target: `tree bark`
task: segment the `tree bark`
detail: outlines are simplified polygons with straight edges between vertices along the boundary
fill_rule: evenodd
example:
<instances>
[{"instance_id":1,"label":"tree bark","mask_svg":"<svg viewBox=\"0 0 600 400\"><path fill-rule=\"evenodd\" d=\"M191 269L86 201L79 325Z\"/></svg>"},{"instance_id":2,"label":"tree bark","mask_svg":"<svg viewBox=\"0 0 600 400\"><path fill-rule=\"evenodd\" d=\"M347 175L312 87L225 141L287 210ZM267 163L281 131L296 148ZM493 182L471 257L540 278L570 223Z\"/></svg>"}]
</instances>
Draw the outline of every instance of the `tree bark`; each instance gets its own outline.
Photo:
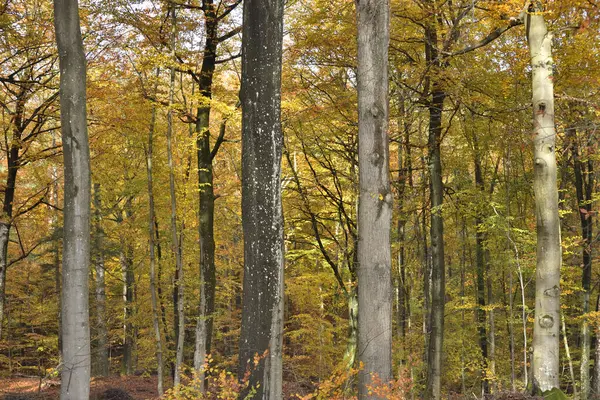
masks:
<instances>
[{"instance_id":1,"label":"tree bark","mask_svg":"<svg viewBox=\"0 0 600 400\"><path fill-rule=\"evenodd\" d=\"M389 109L388 94L389 3L385 0L365 0L356 3L358 36L358 73L359 171L358 244L358 356L363 367L359 372L358 399L371 399L378 398L368 387L378 382L385 383L391 380L392 328L391 234L391 223L393 200L390 186L388 120Z\"/></svg>"},{"instance_id":2,"label":"tree bark","mask_svg":"<svg viewBox=\"0 0 600 400\"><path fill-rule=\"evenodd\" d=\"M156 237L155 228L155 210L153 188L153 166L152 162L153 156L153 139L156 123L156 106L153 106L148 136L148 141L146 151L147 184L148 196L148 221L149 255L150 269L149 273L150 277L150 287L152 314L153 327L155 339L157 363L157 373L158 377L157 390L161 397L164 393L164 371L163 350L159 314L159 303L157 294L156 275L156 255L155 250L156 246L155 241ZM160 75L158 67L155 75Z\"/></svg>"},{"instance_id":3,"label":"tree bark","mask_svg":"<svg viewBox=\"0 0 600 400\"><path fill-rule=\"evenodd\" d=\"M485 277L486 265L484 245L484 238L485 234L482 229L483 220L479 209L475 220L476 228L476 262L477 300L477 325L479 336L479 344L482 358L481 379L481 387L483 394L490 394L489 381L487 376L488 358L488 341L486 329L485 296ZM483 194L483 177L479 157L476 147L475 152L475 179L478 190Z\"/></svg>"},{"instance_id":4,"label":"tree bark","mask_svg":"<svg viewBox=\"0 0 600 400\"><path fill-rule=\"evenodd\" d=\"M273 400L282 398L283 281L284 248L280 174L283 137L280 117L283 20L284 0L246 0L243 9L242 74L241 101L242 107L242 220L244 235L244 268L242 324L239 349L239 379L245 384L239 399L244 399L252 389L255 399ZM254 366L255 355L260 359Z\"/></svg>"},{"instance_id":5,"label":"tree bark","mask_svg":"<svg viewBox=\"0 0 600 400\"><path fill-rule=\"evenodd\" d=\"M0 339L2 336L2 324L4 316L6 286L6 276L8 264L8 247L10 236L10 231L12 226L13 210L13 203L15 195L17 173L20 167L20 158L22 123L25 103L22 97L18 97L16 103L15 112L12 119L13 129L13 135L9 149L7 151L7 169L6 186L4 190L4 198L2 206L2 221L0 221Z\"/></svg>"},{"instance_id":6,"label":"tree bark","mask_svg":"<svg viewBox=\"0 0 600 400\"><path fill-rule=\"evenodd\" d=\"M122 293L123 305L123 348L122 371L123 375L132 375L134 371L134 352L135 340L133 320L134 314L134 307L133 303L134 297L134 288L135 280L133 268L133 249L127 238L121 237L122 245L120 253L120 260L123 283Z\"/></svg>"},{"instance_id":7,"label":"tree bark","mask_svg":"<svg viewBox=\"0 0 600 400\"><path fill-rule=\"evenodd\" d=\"M445 270L442 209L443 201L443 188L441 164L441 151L440 146L442 127L442 115L445 93L436 86L432 94L433 98L429 108L430 114L429 137L428 141L431 202L431 247L432 257L431 302L430 335L428 351L428 367L426 399L441 399L441 380L443 349L444 323L445 295Z\"/></svg>"},{"instance_id":8,"label":"tree bark","mask_svg":"<svg viewBox=\"0 0 600 400\"><path fill-rule=\"evenodd\" d=\"M86 63L81 34L77 0L54 0L54 19L60 66L60 94L62 139L64 162L64 225L62 313L63 359L61 394L61 400L79 400L89 398L90 376L90 341L88 303L88 285L90 250L90 174L86 108Z\"/></svg>"},{"instance_id":9,"label":"tree bark","mask_svg":"<svg viewBox=\"0 0 600 400\"><path fill-rule=\"evenodd\" d=\"M558 212L557 172L555 150L556 133L554 119L553 66L551 50L552 46L552 34L548 32L542 11L532 2L529 6L526 21L526 29L531 58L532 73L534 128L534 188L536 208L537 232L537 254L536 275L535 318L533 338L533 392L543 392L559 387L559 382L560 274L561 261L560 222Z\"/></svg>"},{"instance_id":10,"label":"tree bark","mask_svg":"<svg viewBox=\"0 0 600 400\"><path fill-rule=\"evenodd\" d=\"M174 284L174 293L176 344L176 357L173 374L174 387L178 388L181 378L181 373L180 368L183 362L183 349L185 336L184 295L182 250L179 239L177 221L177 206L172 144L173 128L173 112L175 81L175 67L170 67L170 75L169 94L167 120L167 149L169 176L171 223L171 244L176 264L176 270ZM169 10L171 22L171 58L175 63L175 49L177 34L176 21L176 9L173 3Z\"/></svg>"},{"instance_id":11,"label":"tree bark","mask_svg":"<svg viewBox=\"0 0 600 400\"><path fill-rule=\"evenodd\" d=\"M204 372L203 367L206 356L211 350L211 345L216 281L215 258L214 223L214 204L213 169L210 142L210 120L213 76L215 68L217 41L217 33L218 22L215 7L212 0L204 1L205 7L205 34L206 38L202 65L199 80L199 89L202 96L202 106L198 107L196 124L195 128L197 152L199 205L198 221L200 252L200 271L201 283L199 305L199 315L196 327L196 343L194 355L194 367L199 379L202 391L204 391Z\"/></svg>"},{"instance_id":12,"label":"tree bark","mask_svg":"<svg viewBox=\"0 0 600 400\"><path fill-rule=\"evenodd\" d=\"M94 369L95 374L99 376L108 376L109 372L108 337L108 333L106 323L106 305L105 282L104 245L104 232L101 225L102 216L101 215L101 209L100 184L96 183L94 186L94 196L95 250L96 254L95 261L95 270L96 274L95 287L96 313L96 341Z\"/></svg>"},{"instance_id":13,"label":"tree bark","mask_svg":"<svg viewBox=\"0 0 600 400\"><path fill-rule=\"evenodd\" d=\"M581 361L580 370L581 392L582 399L590 397L590 365L591 337L590 326L587 315L590 311L590 303L592 272L592 252L593 230L592 193L594 182L594 176L591 169L591 162L587 162L588 167L586 171L586 165L581 158L575 127L567 130L567 138L570 142L571 151L573 158L573 162L577 203L577 211L580 217L580 223L583 241L582 258L583 269L582 274L583 302L582 312L584 316L581 329Z\"/></svg>"}]
</instances>

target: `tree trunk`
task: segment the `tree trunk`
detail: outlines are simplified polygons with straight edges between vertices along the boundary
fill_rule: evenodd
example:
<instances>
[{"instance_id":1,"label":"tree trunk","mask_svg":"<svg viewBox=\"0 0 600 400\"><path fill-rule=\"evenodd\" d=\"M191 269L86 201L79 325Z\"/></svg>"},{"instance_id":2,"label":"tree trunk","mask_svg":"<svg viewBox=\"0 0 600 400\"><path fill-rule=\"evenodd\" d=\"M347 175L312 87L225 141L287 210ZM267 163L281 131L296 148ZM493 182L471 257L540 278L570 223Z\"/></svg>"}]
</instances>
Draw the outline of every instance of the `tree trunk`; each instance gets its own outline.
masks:
<instances>
[{"instance_id":1,"label":"tree trunk","mask_svg":"<svg viewBox=\"0 0 600 400\"><path fill-rule=\"evenodd\" d=\"M555 152L556 134L554 120L553 66L551 51L552 34L548 32L542 11L531 3L528 10L526 25L527 37L530 50L532 70L534 128L534 185L537 226L537 248L535 314L533 341L533 392L543 392L559 387L559 338L560 316L559 312L561 252L560 225L558 210L557 170Z\"/></svg>"},{"instance_id":2,"label":"tree trunk","mask_svg":"<svg viewBox=\"0 0 600 400\"><path fill-rule=\"evenodd\" d=\"M430 108L430 120L428 145L429 151L429 159L431 202L431 239L432 257L431 300L430 336L428 354L428 370L426 394L426 399L441 399L441 380L443 349L445 294L445 271L442 206L443 202L443 184L442 180L440 143L442 128L442 115L445 93L438 88L433 90L433 98Z\"/></svg>"},{"instance_id":3,"label":"tree trunk","mask_svg":"<svg viewBox=\"0 0 600 400\"><path fill-rule=\"evenodd\" d=\"M109 376L108 333L106 323L106 305L105 282L104 247L104 232L101 225L101 209L100 184L96 183L94 186L94 205L95 211L94 215L95 229L95 253L96 251L95 264L96 279L95 286L96 314L96 334L97 338L95 351L94 364L95 374L99 376Z\"/></svg>"},{"instance_id":4,"label":"tree trunk","mask_svg":"<svg viewBox=\"0 0 600 400\"><path fill-rule=\"evenodd\" d=\"M593 381L594 385L594 391L596 395L600 394L600 325L596 325L596 345L595 364ZM600 293L597 298L596 305L596 311L600 313Z\"/></svg>"},{"instance_id":5,"label":"tree trunk","mask_svg":"<svg viewBox=\"0 0 600 400\"><path fill-rule=\"evenodd\" d=\"M251 389L255 391L254 399L273 400L282 398L283 280L284 249L280 175L283 138L280 118L283 21L284 0L246 0L243 9L242 74L241 100L242 106L242 218L244 237L244 267L242 323L239 350L239 380L244 381L247 373L248 377L239 399L244 399ZM259 356L259 361L254 366L254 356Z\"/></svg>"},{"instance_id":6,"label":"tree trunk","mask_svg":"<svg viewBox=\"0 0 600 400\"><path fill-rule=\"evenodd\" d=\"M153 106L146 151L147 184L148 196L148 210L149 208L148 221L149 249L150 267L150 287L152 314L153 328L155 337L157 364L157 372L158 378L157 389L160 396L164 395L164 372L163 351L159 315L159 308L156 284L156 267L155 240L156 236L155 229L155 210L153 188L153 166L152 162L153 154L153 139L156 123L156 106ZM158 76L160 72L157 67L156 75Z\"/></svg>"},{"instance_id":7,"label":"tree trunk","mask_svg":"<svg viewBox=\"0 0 600 400\"><path fill-rule=\"evenodd\" d=\"M4 198L2 206L2 221L0 221L0 338L2 338L2 328L4 317L6 286L6 276L8 265L8 247L10 236L10 231L12 226L13 204L15 194L17 173L20 166L20 156L22 123L25 104L21 98L17 98L15 113L12 119L13 129L13 135L11 143L6 155L7 159L7 169L6 186L4 190Z\"/></svg>"},{"instance_id":8,"label":"tree trunk","mask_svg":"<svg viewBox=\"0 0 600 400\"><path fill-rule=\"evenodd\" d=\"M61 124L64 164L64 219L63 262L62 319L63 347L62 352L63 360L61 394L61 400L79 400L89 398L91 360L88 303L88 285L90 250L90 174L86 108L86 62L80 28L77 0L54 0L54 18L60 65L60 90Z\"/></svg>"},{"instance_id":9,"label":"tree trunk","mask_svg":"<svg viewBox=\"0 0 600 400\"><path fill-rule=\"evenodd\" d=\"M388 126L388 54L389 32L389 3L385 0L364 0L356 3L358 35L358 75L359 165L358 249L358 357L363 366L359 373L359 399L379 398L368 387L378 381L386 383L392 379L392 292L391 269L391 224L393 196L390 189Z\"/></svg>"},{"instance_id":10,"label":"tree trunk","mask_svg":"<svg viewBox=\"0 0 600 400\"><path fill-rule=\"evenodd\" d=\"M477 318L479 337L479 343L482 357L481 380L481 388L484 395L490 393L489 379L487 375L488 365L488 338L486 330L485 293L485 276L487 267L484 247L485 233L483 230L483 218L481 203L476 206L476 216L475 220L476 228L476 262L477 300ZM485 187L482 170L477 136L473 133L474 162L475 184L481 196L485 196Z\"/></svg>"},{"instance_id":11,"label":"tree trunk","mask_svg":"<svg viewBox=\"0 0 600 400\"><path fill-rule=\"evenodd\" d=\"M133 320L134 314L134 307L133 303L134 295L134 285L133 258L133 249L130 243L126 243L127 239L122 237L122 247L120 255L120 261L123 280L122 299L123 297L123 350L122 371L123 375L132 375L134 371L134 352L135 340Z\"/></svg>"},{"instance_id":12,"label":"tree trunk","mask_svg":"<svg viewBox=\"0 0 600 400\"><path fill-rule=\"evenodd\" d=\"M175 304L176 357L173 374L174 387L178 387L181 379L181 373L180 368L183 362L183 349L185 336L184 305L183 270L182 251L178 235L177 216L177 207L172 144L173 126L173 113L172 106L174 102L175 72L175 67L170 67L170 74L169 95L167 121L167 148L169 175L170 201L171 213L171 230L172 240L171 244L176 264L176 271L174 283L174 306ZM176 28L176 7L172 5L169 11L171 19L171 58L175 63L175 49L177 33Z\"/></svg>"},{"instance_id":13,"label":"tree trunk","mask_svg":"<svg viewBox=\"0 0 600 400\"><path fill-rule=\"evenodd\" d=\"M196 343L194 355L194 366L200 382L202 393L204 389L204 372L203 367L206 356L211 350L211 345L216 281L215 258L214 223L214 203L213 170L210 143L210 120L213 76L215 67L217 40L217 27L218 23L214 3L210 0L205 2L205 33L206 37L203 60L199 80L199 87L202 98L202 106L198 107L195 130L196 134L198 177L199 210L198 215L200 254L200 272L201 282L199 308L199 315L196 327Z\"/></svg>"},{"instance_id":14,"label":"tree trunk","mask_svg":"<svg viewBox=\"0 0 600 400\"><path fill-rule=\"evenodd\" d=\"M581 334L581 367L580 365L581 394L582 398L589 398L590 394L590 362L591 336L589 320L587 315L590 311L590 302L592 271L593 216L592 207L593 174L590 167L586 172L586 164L582 162L575 129L571 128L567 130L567 139L570 141L571 151L573 158L575 182L577 201L577 208L580 218L580 223L583 241L582 257L583 271L582 275L583 303L582 312L584 316L582 323ZM587 164L591 167L591 162Z\"/></svg>"}]
</instances>

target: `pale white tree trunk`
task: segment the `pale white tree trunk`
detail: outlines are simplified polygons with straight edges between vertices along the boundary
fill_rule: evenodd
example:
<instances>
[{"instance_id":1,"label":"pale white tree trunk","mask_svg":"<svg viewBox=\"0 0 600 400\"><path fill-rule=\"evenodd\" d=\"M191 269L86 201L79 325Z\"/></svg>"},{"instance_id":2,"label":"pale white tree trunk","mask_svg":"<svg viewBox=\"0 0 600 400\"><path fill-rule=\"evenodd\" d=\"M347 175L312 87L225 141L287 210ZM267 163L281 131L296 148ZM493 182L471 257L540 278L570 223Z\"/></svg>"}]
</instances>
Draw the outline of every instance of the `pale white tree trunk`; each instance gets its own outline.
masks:
<instances>
[{"instance_id":1,"label":"pale white tree trunk","mask_svg":"<svg viewBox=\"0 0 600 400\"><path fill-rule=\"evenodd\" d=\"M537 224L537 253L536 276L535 317L533 339L533 390L543 392L559 387L560 274L561 261L560 224L558 209L557 169L555 151L556 134L554 120L553 67L552 53L552 34L548 32L542 11L535 2L529 5L526 20L526 31L531 56L534 128L533 132L534 152L534 186Z\"/></svg>"},{"instance_id":2,"label":"pale white tree trunk","mask_svg":"<svg viewBox=\"0 0 600 400\"><path fill-rule=\"evenodd\" d=\"M364 368L359 373L358 399L371 399L380 398L369 389L375 376L382 382L387 383L392 377L391 363L392 347L392 312L391 241L392 196L389 178L388 107L388 55L389 33L389 4L387 0L362 0L356 3L358 35L358 75L359 171L358 246L358 357Z\"/></svg>"}]
</instances>

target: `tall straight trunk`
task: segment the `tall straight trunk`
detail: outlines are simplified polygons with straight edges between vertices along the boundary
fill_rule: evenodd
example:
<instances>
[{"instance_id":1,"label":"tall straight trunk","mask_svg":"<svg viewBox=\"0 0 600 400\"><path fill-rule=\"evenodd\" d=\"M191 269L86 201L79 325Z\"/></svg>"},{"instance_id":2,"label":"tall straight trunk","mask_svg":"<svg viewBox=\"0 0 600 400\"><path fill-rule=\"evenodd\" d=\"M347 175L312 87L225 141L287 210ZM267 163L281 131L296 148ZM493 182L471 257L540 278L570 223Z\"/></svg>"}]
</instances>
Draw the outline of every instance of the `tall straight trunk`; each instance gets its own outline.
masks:
<instances>
[{"instance_id":1,"label":"tall straight trunk","mask_svg":"<svg viewBox=\"0 0 600 400\"><path fill-rule=\"evenodd\" d=\"M194 367L199 379L202 391L204 391L204 372L203 367L206 356L211 350L211 345L216 281L215 258L214 223L214 197L212 157L210 143L210 120L213 76L215 68L217 41L217 29L218 23L215 6L212 0L208 0L204 2L205 24L205 43L203 60L199 80L199 87L202 98L202 106L198 107L195 130L196 136L198 175L198 184L199 204L198 221L200 252L200 273L201 281L199 305L199 316L197 320L194 359Z\"/></svg>"},{"instance_id":2,"label":"tall straight trunk","mask_svg":"<svg viewBox=\"0 0 600 400\"><path fill-rule=\"evenodd\" d=\"M485 233L483 230L483 217L481 209L481 205L476 205L477 213L475 220L476 228L476 262L477 300L477 317L480 349L482 358L481 379L481 387L483 394L489 394L490 390L489 379L487 375L488 365L488 338L486 330L486 315L485 308L486 304L485 297L485 276L487 267L485 249L484 250ZM478 139L475 133L472 138L474 150L474 162L475 184L481 196L485 196L485 187L478 143Z\"/></svg>"},{"instance_id":3,"label":"tall straight trunk","mask_svg":"<svg viewBox=\"0 0 600 400\"><path fill-rule=\"evenodd\" d=\"M89 398L91 364L88 295L88 285L90 250L90 174L86 108L86 62L80 27L77 0L54 0L54 22L59 53L61 126L64 163L64 223L62 308L63 364L61 376L61 400L79 400Z\"/></svg>"},{"instance_id":4,"label":"tall straight trunk","mask_svg":"<svg viewBox=\"0 0 600 400\"><path fill-rule=\"evenodd\" d=\"M152 318L156 349L158 382L157 383L157 391L161 397L164 393L164 371L163 350L159 316L159 304L156 283L156 255L155 251L156 245L155 241L156 237L155 228L155 209L153 189L153 166L152 162L153 156L153 139L156 123L156 106L153 106L148 136L148 141L146 151L147 184L148 196L148 226L150 274L150 290L151 298ZM159 75L160 71L157 67L156 75Z\"/></svg>"},{"instance_id":5,"label":"tall straight trunk","mask_svg":"<svg viewBox=\"0 0 600 400\"><path fill-rule=\"evenodd\" d=\"M6 187L4 189L4 199L2 205L2 220L0 220L0 338L2 338L2 329L4 317L6 287L6 277L8 265L8 247L10 236L10 231L12 226L13 204L15 194L17 173L20 167L20 156L23 116L25 105L23 100L20 97L17 101L14 115L12 119L13 129L13 135L9 149L6 151L7 165Z\"/></svg>"},{"instance_id":6,"label":"tall straight trunk","mask_svg":"<svg viewBox=\"0 0 600 400\"><path fill-rule=\"evenodd\" d=\"M573 393L575 398L578 398L578 394L575 377L572 360L569 347L567 333L565 323L564 313L560 312L563 341L565 349L565 352L569 368L570 375ZM583 397L586 398L588 397Z\"/></svg>"},{"instance_id":7,"label":"tall straight trunk","mask_svg":"<svg viewBox=\"0 0 600 400\"><path fill-rule=\"evenodd\" d=\"M57 297L58 309L57 317L58 321L58 329L57 346L59 354L59 361L62 361L62 339L61 316L61 282L60 259L60 252L61 238L55 237L52 243L54 278L55 293ZM53 208L51 216L51 226L54 233L58 232L59 228L59 223L58 210L60 206L58 196L58 169L56 166L52 166L51 171L52 182L50 196L50 204L49 208ZM53 131L52 136L52 147L56 146L56 139Z\"/></svg>"},{"instance_id":8,"label":"tall straight trunk","mask_svg":"<svg viewBox=\"0 0 600 400\"><path fill-rule=\"evenodd\" d=\"M273 400L282 398L283 292L284 259L283 222L281 196L281 162L283 139L280 114L281 96L281 80L284 0L246 0L243 9L242 70L242 81L240 95L242 107L242 218L244 237L244 267L242 323L239 350L239 380L244 381L247 372L248 377L239 399L244 399L252 388L255 399ZM260 359L254 364L255 355Z\"/></svg>"},{"instance_id":9,"label":"tall straight trunk","mask_svg":"<svg viewBox=\"0 0 600 400\"><path fill-rule=\"evenodd\" d=\"M595 364L593 380L594 385L593 388L595 394L600 394L600 325L597 324L595 329L596 337L596 343L595 350L596 348L595 360ZM600 294L599 294L596 301L596 311L600 313Z\"/></svg>"},{"instance_id":10,"label":"tall straight trunk","mask_svg":"<svg viewBox=\"0 0 600 400\"><path fill-rule=\"evenodd\" d=\"M432 96L432 101L429 107L430 116L428 145L429 155L430 188L431 202L431 246L432 258L431 301L430 334L427 363L428 368L426 394L426 399L441 399L441 380L443 349L445 297L445 271L442 206L443 202L443 190L440 143L441 139L443 105L446 94L435 84ZM428 35L433 44L437 42L437 35L435 31L430 31Z\"/></svg>"},{"instance_id":11,"label":"tall straight trunk","mask_svg":"<svg viewBox=\"0 0 600 400\"><path fill-rule=\"evenodd\" d=\"M410 129L407 117L404 98L399 98L399 111L401 117L398 122L399 126L403 131L403 136L401 141L398 145L398 209L399 215L397 227L397 240L399 248L398 253L398 272L399 276L398 289L398 323L401 338L405 338L407 331L407 323L410 306L410 289L407 282L406 263L406 254L405 243L407 216L404 208L404 204L407 184L409 181L408 175L412 173L410 167L411 163L410 144ZM406 357L405 353L402 357Z\"/></svg>"},{"instance_id":12,"label":"tall straight trunk","mask_svg":"<svg viewBox=\"0 0 600 400\"><path fill-rule=\"evenodd\" d=\"M131 244L127 243L128 239L122 237L122 246L120 256L120 260L123 283L122 293L123 305L123 348L122 371L123 375L131 375L134 371L134 352L135 340L133 320L134 314L134 288L135 280L133 268L133 248Z\"/></svg>"},{"instance_id":13,"label":"tall straight trunk","mask_svg":"<svg viewBox=\"0 0 600 400\"><path fill-rule=\"evenodd\" d=\"M387 0L364 0L356 3L358 36L358 90L359 192L358 225L358 357L363 366L359 373L358 399L378 398L369 388L377 378L385 383L392 379L392 291L391 268L391 225L393 198L390 187L388 121L389 110L388 87L389 4Z\"/></svg>"},{"instance_id":14,"label":"tall straight trunk","mask_svg":"<svg viewBox=\"0 0 600 400\"><path fill-rule=\"evenodd\" d=\"M181 378L181 373L180 368L183 362L183 349L185 336L184 305L183 271L182 250L178 236L177 215L177 206L175 184L172 143L173 129L173 114L172 105L174 104L175 68L171 66L170 71L169 98L168 103L169 107L167 117L167 150L169 174L170 201L171 213L171 230L172 240L171 244L176 264L176 271L174 285L174 298L176 321L176 357L173 374L174 386L178 388ZM174 63L175 57L175 49L177 33L176 30L176 9L173 4L170 8L171 26L171 57Z\"/></svg>"},{"instance_id":15,"label":"tall straight trunk","mask_svg":"<svg viewBox=\"0 0 600 400\"><path fill-rule=\"evenodd\" d=\"M575 182L577 201L577 208L580 218L580 223L583 241L582 258L583 269L582 276L583 300L582 312L584 316L582 323L581 334L581 363L580 367L581 387L581 394L582 398L588 398L590 395L590 359L591 339L590 324L587 315L590 311L590 303L592 272L592 252L593 230L592 195L594 180L590 160L587 164L582 161L577 140L576 131L574 127L567 130L568 141L570 141L571 151L573 158Z\"/></svg>"},{"instance_id":16,"label":"tall straight trunk","mask_svg":"<svg viewBox=\"0 0 600 400\"><path fill-rule=\"evenodd\" d=\"M443 108L446 95L436 75L443 68L438 50L437 13L435 1L430 1L427 5L431 14L425 28L425 52L426 58L432 70L432 74L427 78L431 89L431 99L429 103L429 130L427 147L428 151L428 166L430 178L431 220L430 232L431 238L431 304L429 338L427 350L427 378L425 390L425 400L439 400L441 396L441 383L444 327L445 291L445 268L442 206L443 202L443 189L441 155L442 124Z\"/></svg>"},{"instance_id":17,"label":"tall straight trunk","mask_svg":"<svg viewBox=\"0 0 600 400\"><path fill-rule=\"evenodd\" d=\"M106 323L106 305L105 282L104 245L104 232L101 225L101 209L100 184L95 182L94 187L94 214L95 248L96 252L95 265L96 278L95 283L96 319L96 347L94 350L94 371L97 376L108 376L109 372L108 337L108 333Z\"/></svg>"},{"instance_id":18,"label":"tall straight trunk","mask_svg":"<svg viewBox=\"0 0 600 400\"><path fill-rule=\"evenodd\" d=\"M489 326L488 337L489 342L488 355L488 368L489 374L486 378L490 381L489 385L492 392L498 389L494 381L496 374L496 363L495 358L496 344L495 315L493 307L494 300L493 283L493 277L490 269L489 258L489 251L486 251L485 254L487 262L487 297L488 305L490 308L488 312L488 322Z\"/></svg>"},{"instance_id":19,"label":"tall straight trunk","mask_svg":"<svg viewBox=\"0 0 600 400\"><path fill-rule=\"evenodd\" d=\"M560 224L558 208L557 172L555 150L556 135L554 119L554 99L553 86L552 35L547 29L542 10L537 8L539 2L529 4L526 22L527 37L531 56L533 97L534 131L534 185L537 226L537 251L535 311L533 341L533 392L543 392L559 387L559 378L560 276L561 259Z\"/></svg>"}]
</instances>

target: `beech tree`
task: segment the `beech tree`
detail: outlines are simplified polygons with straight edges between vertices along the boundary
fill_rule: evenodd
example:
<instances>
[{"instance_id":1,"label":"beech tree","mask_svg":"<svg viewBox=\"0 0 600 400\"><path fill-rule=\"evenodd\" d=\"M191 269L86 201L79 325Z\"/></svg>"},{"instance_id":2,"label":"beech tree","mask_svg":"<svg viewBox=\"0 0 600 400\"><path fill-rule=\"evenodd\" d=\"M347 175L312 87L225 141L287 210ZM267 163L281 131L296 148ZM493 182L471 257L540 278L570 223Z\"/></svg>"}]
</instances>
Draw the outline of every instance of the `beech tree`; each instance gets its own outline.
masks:
<instances>
[{"instance_id":1,"label":"beech tree","mask_svg":"<svg viewBox=\"0 0 600 400\"><path fill-rule=\"evenodd\" d=\"M78 0L54 0L56 39L59 50L61 123L64 163L64 226L63 249L62 320L62 366L61 379L65 384L61 385L61 400L79 400L89 398L90 382L90 342L88 296L88 284L90 248L90 174L86 106L86 61L80 27Z\"/></svg>"},{"instance_id":2,"label":"beech tree","mask_svg":"<svg viewBox=\"0 0 600 400\"><path fill-rule=\"evenodd\" d=\"M243 381L248 376L247 387L242 391L241 400L251 391L257 399L273 400L282 398L283 279L284 253L281 193L281 162L283 138L280 118L283 18L284 0L249 0L244 3L243 14L242 65L241 101L242 105L242 220L244 235L244 266L242 324L239 349L239 379Z\"/></svg>"},{"instance_id":3,"label":"beech tree","mask_svg":"<svg viewBox=\"0 0 600 400\"><path fill-rule=\"evenodd\" d=\"M560 220L558 210L558 198L556 152L556 141L553 74L552 45L553 34L547 30L541 3L532 1L528 3L525 24L527 40L531 57L533 117L534 181L535 203L537 226L537 245L535 315L533 339L533 392L545 392L559 387L560 301L560 270L562 262L560 231Z\"/></svg>"},{"instance_id":4,"label":"beech tree","mask_svg":"<svg viewBox=\"0 0 600 400\"><path fill-rule=\"evenodd\" d=\"M383 382L388 382L392 377L392 292L391 269L391 240L392 196L389 177L388 100L389 5L387 0L357 1L358 53L358 84L359 184L358 241L358 357L365 367L359 373L359 399L378 398L369 387L377 377Z\"/></svg>"}]
</instances>

